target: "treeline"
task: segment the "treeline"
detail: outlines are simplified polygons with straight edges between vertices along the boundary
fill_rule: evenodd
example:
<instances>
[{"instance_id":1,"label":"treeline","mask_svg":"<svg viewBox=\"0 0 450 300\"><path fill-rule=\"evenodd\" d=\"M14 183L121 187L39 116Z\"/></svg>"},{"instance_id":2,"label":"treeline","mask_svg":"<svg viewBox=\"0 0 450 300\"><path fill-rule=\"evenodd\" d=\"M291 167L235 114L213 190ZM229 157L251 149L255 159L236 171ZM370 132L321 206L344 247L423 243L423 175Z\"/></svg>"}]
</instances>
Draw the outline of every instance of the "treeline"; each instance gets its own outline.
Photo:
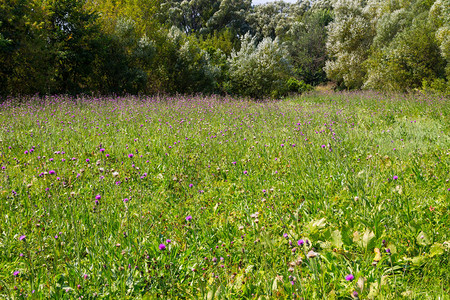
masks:
<instances>
[{"instance_id":1,"label":"treeline","mask_svg":"<svg viewBox=\"0 0 450 300\"><path fill-rule=\"evenodd\" d=\"M290 92L301 92L331 79L341 89L357 89L362 88L395 90L428 89L445 92L450 90L450 0L374 0L368 1L348 0L287 3L279 2L253 6L249 0L0 0L0 94L7 95L27 94L92 93L102 94L145 93L208 93L231 94L254 97L281 96Z\"/></svg>"}]
</instances>

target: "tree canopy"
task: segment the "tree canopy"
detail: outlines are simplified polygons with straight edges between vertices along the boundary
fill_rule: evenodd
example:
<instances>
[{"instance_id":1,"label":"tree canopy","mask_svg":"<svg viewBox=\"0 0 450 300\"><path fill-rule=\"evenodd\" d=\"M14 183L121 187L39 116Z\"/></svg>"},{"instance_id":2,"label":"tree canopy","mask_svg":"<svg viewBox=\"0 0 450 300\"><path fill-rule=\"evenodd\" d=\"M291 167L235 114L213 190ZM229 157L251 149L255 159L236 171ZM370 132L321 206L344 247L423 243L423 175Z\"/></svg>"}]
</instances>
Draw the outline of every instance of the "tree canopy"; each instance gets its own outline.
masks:
<instances>
[{"instance_id":1,"label":"tree canopy","mask_svg":"<svg viewBox=\"0 0 450 300\"><path fill-rule=\"evenodd\" d=\"M450 0L409 0L405 1L379 0L333 0L289 3L278 1L256 6L249 0L3 0L0 4L0 95L24 94L131 93L228 93L259 98L269 96L277 97L292 92L301 92L324 82L333 81L339 89L382 89L403 91L413 89L422 89L449 93L450 65Z\"/></svg>"}]
</instances>

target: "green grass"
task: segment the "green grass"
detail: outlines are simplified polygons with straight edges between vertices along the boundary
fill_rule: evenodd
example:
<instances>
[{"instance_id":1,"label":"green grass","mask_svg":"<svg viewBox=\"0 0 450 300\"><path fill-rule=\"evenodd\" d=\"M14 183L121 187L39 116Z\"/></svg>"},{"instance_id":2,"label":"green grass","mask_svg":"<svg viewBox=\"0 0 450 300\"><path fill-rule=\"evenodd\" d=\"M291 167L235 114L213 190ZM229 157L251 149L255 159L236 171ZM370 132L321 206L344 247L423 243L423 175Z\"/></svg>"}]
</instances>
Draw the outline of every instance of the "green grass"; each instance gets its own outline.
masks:
<instances>
[{"instance_id":1,"label":"green grass","mask_svg":"<svg viewBox=\"0 0 450 300\"><path fill-rule=\"evenodd\" d=\"M281 101L255 102L216 97L140 98L83 98L55 97L7 100L0 109L0 166L0 297L41 299L102 298L232 298L258 299L302 297L306 299L352 299L358 293L360 299L450 299L450 253L450 99L421 95L384 95L373 93L343 93L329 95L313 94ZM355 277L350 282L345 279L349 273ZM382 254L374 263L377 249Z\"/></svg>"}]
</instances>

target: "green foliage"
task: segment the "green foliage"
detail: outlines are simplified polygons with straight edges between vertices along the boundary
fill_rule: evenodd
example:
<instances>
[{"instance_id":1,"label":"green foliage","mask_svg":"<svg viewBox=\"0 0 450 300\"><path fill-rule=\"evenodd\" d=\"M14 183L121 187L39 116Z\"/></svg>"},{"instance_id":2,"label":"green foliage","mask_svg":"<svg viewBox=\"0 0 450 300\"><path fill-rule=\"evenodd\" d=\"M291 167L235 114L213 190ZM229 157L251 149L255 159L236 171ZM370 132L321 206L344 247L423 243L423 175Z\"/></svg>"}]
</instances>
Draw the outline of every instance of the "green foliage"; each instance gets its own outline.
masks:
<instances>
[{"instance_id":1,"label":"green foliage","mask_svg":"<svg viewBox=\"0 0 450 300\"><path fill-rule=\"evenodd\" d=\"M256 38L252 38L247 34L241 41L241 47L239 51L232 53L229 59L230 70L231 90L236 94L258 98L266 96L278 97L285 94L287 90L286 82L288 77L292 72L292 67L289 62L287 52L282 44L277 40L272 40L269 38L265 38L258 44Z\"/></svg>"},{"instance_id":2,"label":"green foliage","mask_svg":"<svg viewBox=\"0 0 450 300\"><path fill-rule=\"evenodd\" d=\"M262 98L268 96L277 97L288 93L287 81L292 77L311 85L316 85L330 80L335 82L338 89L380 89L389 90L430 89L430 82L448 82L450 78L450 0L415 0L399 1L377 0L347 0L286 3L282 1L252 6L250 0L62 0L5 0L0 2L0 95L24 94L87 93L105 94L204 93L233 94ZM263 50L256 46L268 44L266 38L277 43ZM253 39L254 46L248 47L244 39Z\"/></svg>"},{"instance_id":3,"label":"green foliage","mask_svg":"<svg viewBox=\"0 0 450 300\"><path fill-rule=\"evenodd\" d=\"M428 20L428 12L426 11L416 15L408 14L403 11L396 11L389 17L385 17L390 20L383 19L378 31L380 38L374 38L377 42L374 46L373 53L367 62L368 70L368 74L365 86L369 88L373 88L382 87L383 89L398 90L404 91L408 89L421 87L423 81L432 81L438 78L445 78L445 69L446 63L442 56L437 42L435 36L435 28ZM386 39L383 36L387 31L390 38ZM391 26L384 26L385 22Z\"/></svg>"},{"instance_id":4,"label":"green foliage","mask_svg":"<svg viewBox=\"0 0 450 300\"><path fill-rule=\"evenodd\" d=\"M288 79L287 84L287 89L291 92L296 92L300 93L307 92L313 90L313 88L311 85L307 84L302 80L299 81L298 79L292 77Z\"/></svg>"},{"instance_id":5,"label":"green foliage","mask_svg":"<svg viewBox=\"0 0 450 300\"><path fill-rule=\"evenodd\" d=\"M302 17L300 21L294 23L285 38L285 42L293 65L296 70L297 75L309 84L316 85L326 81L326 74L324 70L325 64L328 58L326 52L326 42L327 36L326 27L332 20L331 11L323 9L311 9Z\"/></svg>"}]
</instances>

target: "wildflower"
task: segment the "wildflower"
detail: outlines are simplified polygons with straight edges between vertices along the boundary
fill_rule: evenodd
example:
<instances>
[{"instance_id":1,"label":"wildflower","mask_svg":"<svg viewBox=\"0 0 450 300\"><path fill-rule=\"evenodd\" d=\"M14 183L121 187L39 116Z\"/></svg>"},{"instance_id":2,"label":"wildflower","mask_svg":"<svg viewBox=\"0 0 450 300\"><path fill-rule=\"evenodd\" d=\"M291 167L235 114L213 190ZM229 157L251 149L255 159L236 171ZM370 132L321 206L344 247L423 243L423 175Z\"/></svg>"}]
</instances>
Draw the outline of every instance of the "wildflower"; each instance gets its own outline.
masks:
<instances>
[{"instance_id":1,"label":"wildflower","mask_svg":"<svg viewBox=\"0 0 450 300\"><path fill-rule=\"evenodd\" d=\"M393 176L393 180L397 180L398 178L398 176Z\"/></svg>"},{"instance_id":2,"label":"wildflower","mask_svg":"<svg viewBox=\"0 0 450 300\"><path fill-rule=\"evenodd\" d=\"M27 235L23 235L19 237L19 239L20 241L25 240L26 236Z\"/></svg>"},{"instance_id":3,"label":"wildflower","mask_svg":"<svg viewBox=\"0 0 450 300\"><path fill-rule=\"evenodd\" d=\"M106 149L102 148L101 147L100 152L104 152L105 150Z\"/></svg>"},{"instance_id":4,"label":"wildflower","mask_svg":"<svg viewBox=\"0 0 450 300\"><path fill-rule=\"evenodd\" d=\"M129 158L133 158L134 155L133 154L129 154L128 156Z\"/></svg>"},{"instance_id":5,"label":"wildflower","mask_svg":"<svg viewBox=\"0 0 450 300\"><path fill-rule=\"evenodd\" d=\"M189 221L192 220L192 216L190 215L189 215L185 218L187 220L185 221Z\"/></svg>"},{"instance_id":6,"label":"wildflower","mask_svg":"<svg viewBox=\"0 0 450 300\"><path fill-rule=\"evenodd\" d=\"M353 274L349 274L345 276L345 280L350 281L352 281L354 279L354 275Z\"/></svg>"},{"instance_id":7,"label":"wildflower","mask_svg":"<svg viewBox=\"0 0 450 300\"><path fill-rule=\"evenodd\" d=\"M124 198L123 201L125 203L126 203L130 200L128 198Z\"/></svg>"},{"instance_id":8,"label":"wildflower","mask_svg":"<svg viewBox=\"0 0 450 300\"><path fill-rule=\"evenodd\" d=\"M249 172L246 170L242 172L245 174L247 174Z\"/></svg>"},{"instance_id":9,"label":"wildflower","mask_svg":"<svg viewBox=\"0 0 450 300\"><path fill-rule=\"evenodd\" d=\"M95 198L96 200L100 200L101 199L101 195L96 195Z\"/></svg>"},{"instance_id":10,"label":"wildflower","mask_svg":"<svg viewBox=\"0 0 450 300\"><path fill-rule=\"evenodd\" d=\"M160 244L159 247L160 250L165 250L166 248L165 244Z\"/></svg>"},{"instance_id":11,"label":"wildflower","mask_svg":"<svg viewBox=\"0 0 450 300\"><path fill-rule=\"evenodd\" d=\"M171 243L171 241L172 240L168 239L167 238L166 243L170 244L168 243Z\"/></svg>"},{"instance_id":12,"label":"wildflower","mask_svg":"<svg viewBox=\"0 0 450 300\"><path fill-rule=\"evenodd\" d=\"M48 173L51 175L53 175L57 173L53 170L50 170Z\"/></svg>"},{"instance_id":13,"label":"wildflower","mask_svg":"<svg viewBox=\"0 0 450 300\"><path fill-rule=\"evenodd\" d=\"M304 240L303 239L299 239L301 240L297 240L299 241L297 242L299 246L302 246L304 244Z\"/></svg>"},{"instance_id":14,"label":"wildflower","mask_svg":"<svg viewBox=\"0 0 450 300\"><path fill-rule=\"evenodd\" d=\"M13 276L18 276L20 273L20 271L15 271L13 274Z\"/></svg>"},{"instance_id":15,"label":"wildflower","mask_svg":"<svg viewBox=\"0 0 450 300\"><path fill-rule=\"evenodd\" d=\"M89 163L90 161L90 159L86 159L86 162Z\"/></svg>"},{"instance_id":16,"label":"wildflower","mask_svg":"<svg viewBox=\"0 0 450 300\"><path fill-rule=\"evenodd\" d=\"M283 236L284 238L288 238L288 234L286 233L284 233Z\"/></svg>"},{"instance_id":17,"label":"wildflower","mask_svg":"<svg viewBox=\"0 0 450 300\"><path fill-rule=\"evenodd\" d=\"M318 256L318 252L317 254L316 252L312 250L307 253L307 258L313 258Z\"/></svg>"}]
</instances>

